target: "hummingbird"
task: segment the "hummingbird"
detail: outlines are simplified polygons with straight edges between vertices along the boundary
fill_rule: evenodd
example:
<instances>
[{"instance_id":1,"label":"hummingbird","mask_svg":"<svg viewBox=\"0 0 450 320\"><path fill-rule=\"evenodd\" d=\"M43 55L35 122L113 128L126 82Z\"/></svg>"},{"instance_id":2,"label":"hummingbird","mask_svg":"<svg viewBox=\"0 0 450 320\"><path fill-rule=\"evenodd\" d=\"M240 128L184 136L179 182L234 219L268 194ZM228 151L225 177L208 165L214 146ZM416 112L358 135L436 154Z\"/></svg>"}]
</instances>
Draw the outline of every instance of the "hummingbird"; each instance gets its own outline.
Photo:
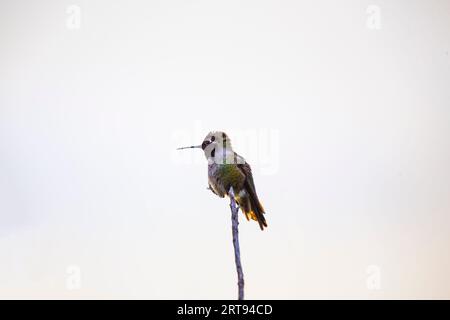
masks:
<instances>
[{"instance_id":1,"label":"hummingbird","mask_svg":"<svg viewBox=\"0 0 450 320\"><path fill-rule=\"evenodd\" d=\"M252 171L250 166L243 157L234 152L229 138L224 132L214 131L209 133L204 139L201 145L178 148L177 150L196 148L202 149L208 162L208 189L218 196L222 198L229 195L230 188L233 187L234 194L234 199L245 216L247 220L251 219L257 221L261 230L268 226L264 217L265 211L258 198L252 175Z\"/></svg>"}]
</instances>

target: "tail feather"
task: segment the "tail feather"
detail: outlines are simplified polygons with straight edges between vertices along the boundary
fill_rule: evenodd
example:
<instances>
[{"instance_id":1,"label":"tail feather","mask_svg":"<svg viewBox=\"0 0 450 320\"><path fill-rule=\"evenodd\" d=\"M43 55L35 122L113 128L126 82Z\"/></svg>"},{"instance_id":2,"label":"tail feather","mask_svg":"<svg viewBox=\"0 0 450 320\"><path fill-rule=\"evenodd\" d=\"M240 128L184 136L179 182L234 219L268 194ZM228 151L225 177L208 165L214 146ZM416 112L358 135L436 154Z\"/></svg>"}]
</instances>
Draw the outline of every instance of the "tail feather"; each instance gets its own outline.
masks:
<instances>
[{"instance_id":1,"label":"tail feather","mask_svg":"<svg viewBox=\"0 0 450 320\"><path fill-rule=\"evenodd\" d=\"M259 225L261 230L264 230L264 227L267 227L267 223L264 216L265 211L264 210L261 204L257 198L256 199L251 195L250 194L250 199L251 207L250 214L252 218L252 219L257 221Z\"/></svg>"},{"instance_id":2,"label":"tail feather","mask_svg":"<svg viewBox=\"0 0 450 320\"><path fill-rule=\"evenodd\" d=\"M256 194L247 191L246 195L242 197L238 196L235 197L236 202L238 203L247 220L249 221L251 219L258 222L258 223L262 231L266 226L267 228L267 223L264 216L265 211L260 202Z\"/></svg>"},{"instance_id":3,"label":"tail feather","mask_svg":"<svg viewBox=\"0 0 450 320\"><path fill-rule=\"evenodd\" d=\"M249 198L250 210L253 214L252 213L252 218L257 221L259 225L261 230L264 230L264 227L267 227L267 223L264 216L265 211L259 200L254 187L252 183L251 183L247 180L245 184L245 188L248 194Z\"/></svg>"},{"instance_id":4,"label":"tail feather","mask_svg":"<svg viewBox=\"0 0 450 320\"><path fill-rule=\"evenodd\" d=\"M265 227L267 227L267 223L264 216L265 211L257 197L253 196L252 194L248 194L244 199L240 198L238 202L241 208L247 219L247 220L251 219L258 222L259 225L262 231Z\"/></svg>"}]
</instances>

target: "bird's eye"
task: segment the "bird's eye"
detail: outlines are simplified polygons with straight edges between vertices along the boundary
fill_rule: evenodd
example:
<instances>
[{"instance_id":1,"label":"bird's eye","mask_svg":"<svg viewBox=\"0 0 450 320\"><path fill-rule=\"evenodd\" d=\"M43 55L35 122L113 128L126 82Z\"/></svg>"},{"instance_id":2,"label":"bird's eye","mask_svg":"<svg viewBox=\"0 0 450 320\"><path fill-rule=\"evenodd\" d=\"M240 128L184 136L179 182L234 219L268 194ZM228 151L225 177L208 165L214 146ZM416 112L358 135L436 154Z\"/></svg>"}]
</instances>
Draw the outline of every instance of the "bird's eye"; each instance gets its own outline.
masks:
<instances>
[{"instance_id":1,"label":"bird's eye","mask_svg":"<svg viewBox=\"0 0 450 320\"><path fill-rule=\"evenodd\" d=\"M212 136L211 138L211 142L215 141L215 136Z\"/></svg>"},{"instance_id":2,"label":"bird's eye","mask_svg":"<svg viewBox=\"0 0 450 320\"><path fill-rule=\"evenodd\" d=\"M202 149L204 150L211 142L207 140L205 140L202 144Z\"/></svg>"}]
</instances>

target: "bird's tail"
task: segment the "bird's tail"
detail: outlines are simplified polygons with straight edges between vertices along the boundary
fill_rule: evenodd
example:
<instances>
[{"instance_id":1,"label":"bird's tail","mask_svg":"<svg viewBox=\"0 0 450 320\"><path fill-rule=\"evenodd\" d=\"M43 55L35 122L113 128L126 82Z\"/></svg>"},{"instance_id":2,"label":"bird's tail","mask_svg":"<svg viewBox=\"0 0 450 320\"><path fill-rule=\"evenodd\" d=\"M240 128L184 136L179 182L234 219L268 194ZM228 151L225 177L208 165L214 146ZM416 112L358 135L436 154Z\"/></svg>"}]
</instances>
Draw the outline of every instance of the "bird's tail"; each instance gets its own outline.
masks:
<instances>
[{"instance_id":1,"label":"bird's tail","mask_svg":"<svg viewBox=\"0 0 450 320\"><path fill-rule=\"evenodd\" d=\"M263 229L268 226L264 216L265 211L258 198L256 194L256 193L249 191L251 192L246 191L248 192L248 196L246 200L245 203L240 204L241 208L247 219L248 221L251 217L251 219L257 221L259 225L261 230L265 230Z\"/></svg>"}]
</instances>

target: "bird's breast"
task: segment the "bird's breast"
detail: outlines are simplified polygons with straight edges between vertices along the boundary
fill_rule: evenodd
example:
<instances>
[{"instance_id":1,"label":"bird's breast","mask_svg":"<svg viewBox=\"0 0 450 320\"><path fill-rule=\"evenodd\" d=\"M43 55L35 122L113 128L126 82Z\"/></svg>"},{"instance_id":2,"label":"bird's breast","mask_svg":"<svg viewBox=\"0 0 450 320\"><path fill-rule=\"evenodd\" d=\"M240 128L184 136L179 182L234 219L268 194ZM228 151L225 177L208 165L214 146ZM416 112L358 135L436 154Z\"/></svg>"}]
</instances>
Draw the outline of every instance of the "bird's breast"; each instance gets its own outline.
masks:
<instances>
[{"instance_id":1,"label":"bird's breast","mask_svg":"<svg viewBox=\"0 0 450 320\"><path fill-rule=\"evenodd\" d=\"M228 193L228 188L232 186L237 191L241 189L245 179L245 177L235 164L214 164L209 165L208 172L210 183L212 184L226 194Z\"/></svg>"}]
</instances>

